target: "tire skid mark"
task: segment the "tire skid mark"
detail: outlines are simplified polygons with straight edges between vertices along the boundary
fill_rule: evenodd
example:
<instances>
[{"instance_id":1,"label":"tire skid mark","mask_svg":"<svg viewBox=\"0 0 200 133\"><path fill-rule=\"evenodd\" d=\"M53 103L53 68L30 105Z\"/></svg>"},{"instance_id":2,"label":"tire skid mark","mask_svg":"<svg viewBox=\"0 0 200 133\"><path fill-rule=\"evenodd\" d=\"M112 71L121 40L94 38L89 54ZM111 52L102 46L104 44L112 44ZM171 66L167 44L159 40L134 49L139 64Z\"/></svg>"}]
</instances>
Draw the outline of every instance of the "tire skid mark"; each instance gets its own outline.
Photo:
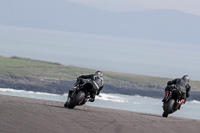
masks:
<instances>
[{"instance_id":1,"label":"tire skid mark","mask_svg":"<svg viewBox=\"0 0 200 133\"><path fill-rule=\"evenodd\" d=\"M96 108L88 106L85 106L84 110L85 110L88 116L95 120L95 122L100 123L98 124L100 125L95 127L97 128L99 132L104 132L104 129L109 128L111 126L115 127L116 133L120 133L122 128L121 127L119 124L116 123L118 122L115 117L116 116L109 116L109 112L102 111L98 111ZM104 116L105 118L105 120L103 121L98 119L96 114L98 114L98 116Z\"/></svg>"},{"instance_id":2,"label":"tire skid mark","mask_svg":"<svg viewBox=\"0 0 200 133\"><path fill-rule=\"evenodd\" d=\"M61 121L61 125L62 124L66 122L58 116L60 116L59 113L56 112L55 109L49 106L44 106L49 110L49 111L51 115L52 116L53 116L56 121L60 123ZM44 105L46 105L47 102L45 102ZM53 103L52 102L52 104L53 104ZM63 109L64 109L64 108L63 107Z\"/></svg>"}]
</instances>

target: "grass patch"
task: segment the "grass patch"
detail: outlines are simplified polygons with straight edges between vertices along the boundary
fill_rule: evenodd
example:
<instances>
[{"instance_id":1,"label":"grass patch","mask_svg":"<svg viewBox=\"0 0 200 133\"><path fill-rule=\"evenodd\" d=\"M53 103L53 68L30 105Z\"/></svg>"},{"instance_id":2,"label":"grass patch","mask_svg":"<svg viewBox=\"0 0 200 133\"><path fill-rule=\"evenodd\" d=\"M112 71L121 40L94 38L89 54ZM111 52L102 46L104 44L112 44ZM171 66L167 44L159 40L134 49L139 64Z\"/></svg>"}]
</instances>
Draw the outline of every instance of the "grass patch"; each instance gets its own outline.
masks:
<instances>
[{"instance_id":1,"label":"grass patch","mask_svg":"<svg viewBox=\"0 0 200 133\"><path fill-rule=\"evenodd\" d=\"M97 70L88 69L79 67L60 65L62 64L56 63L43 61L30 59L26 58L22 58L14 56L9 58L0 56L0 77L3 78L10 76L25 77L49 78L58 79L75 80L75 77L80 75L83 74L88 74L93 73ZM139 84L146 85L155 85L166 86L167 82L168 81L173 79L165 78L148 76L132 74L114 72L104 71L104 78L106 82L123 81ZM192 88L193 87L197 89L195 90L200 90L200 81L191 81Z\"/></svg>"}]
</instances>

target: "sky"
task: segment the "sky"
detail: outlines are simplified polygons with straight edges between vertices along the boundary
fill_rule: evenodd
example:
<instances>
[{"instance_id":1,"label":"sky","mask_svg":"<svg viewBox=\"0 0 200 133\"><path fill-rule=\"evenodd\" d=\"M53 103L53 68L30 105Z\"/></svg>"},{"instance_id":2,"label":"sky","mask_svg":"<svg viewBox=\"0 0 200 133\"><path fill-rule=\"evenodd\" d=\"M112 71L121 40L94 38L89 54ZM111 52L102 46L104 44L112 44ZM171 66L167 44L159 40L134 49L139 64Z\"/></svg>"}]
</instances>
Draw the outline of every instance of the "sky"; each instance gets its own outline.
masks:
<instances>
[{"instance_id":1,"label":"sky","mask_svg":"<svg viewBox=\"0 0 200 133\"><path fill-rule=\"evenodd\" d=\"M147 10L164 9L170 9L177 10L183 12L200 16L200 0L64 0L67 1L74 2L82 4L93 7L104 10L116 12L127 11L143 11Z\"/></svg>"},{"instance_id":2,"label":"sky","mask_svg":"<svg viewBox=\"0 0 200 133\"><path fill-rule=\"evenodd\" d=\"M183 44L176 43L145 40L140 40L137 38L125 38L117 36L100 35L81 33L71 33L71 31L54 31L41 29L22 27L13 27L16 25L0 25L0 55L7 56L18 56L28 58L38 59L56 62L66 65L80 66L82 67L102 70L111 71L131 73L145 75L174 78L181 77L186 74L190 75L192 80L196 80L200 81L199 75L200 71L199 67L200 63L199 53L200 45L193 44L195 45L185 43ZM138 0L140 1L129 0L64 0L59 1L67 1L79 3L96 8L104 10L116 12L127 11L141 11L157 9L172 9L200 15L200 2L196 0L177 0L173 1L171 0L166 1L150 0ZM189 26L199 34L198 23L195 23L194 29L190 24ZM97 50L101 52L101 56L97 57L91 56L91 51L93 56ZM189 25L184 20L181 24L184 28ZM42 4L46 5L47 0L43 3L37 2L35 5L43 6ZM39 22L42 17L36 17L33 22ZM23 0L21 0L23 4L18 4L19 7L24 5ZM83 49L82 51L78 51L76 47L80 48L79 50ZM36 9L33 4L33 14L35 9ZM52 0L51 2L57 2L56 0ZM165 18L163 15L158 17ZM21 21L26 24L27 21ZM21 11L22 8L17 8ZM44 21L49 22L48 19ZM16 6L16 3L12 5ZM40 11L46 11L45 9ZM46 14L47 17L50 14ZM80 53L82 53L80 57Z\"/></svg>"}]
</instances>

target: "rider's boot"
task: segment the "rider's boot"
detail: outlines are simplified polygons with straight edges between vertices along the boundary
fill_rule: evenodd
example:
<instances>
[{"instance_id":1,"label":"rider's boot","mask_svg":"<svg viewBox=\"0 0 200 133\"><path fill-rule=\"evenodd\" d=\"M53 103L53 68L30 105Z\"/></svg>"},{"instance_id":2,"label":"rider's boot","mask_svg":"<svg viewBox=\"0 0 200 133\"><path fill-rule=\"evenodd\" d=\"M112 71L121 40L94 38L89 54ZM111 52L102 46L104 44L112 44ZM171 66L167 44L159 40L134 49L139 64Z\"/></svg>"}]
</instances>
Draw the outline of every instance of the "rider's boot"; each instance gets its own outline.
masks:
<instances>
[{"instance_id":1,"label":"rider's boot","mask_svg":"<svg viewBox=\"0 0 200 133\"><path fill-rule=\"evenodd\" d=\"M96 92L95 91L91 91L93 92L90 92L90 97L89 101L92 102L96 101L95 100L95 96Z\"/></svg>"}]
</instances>

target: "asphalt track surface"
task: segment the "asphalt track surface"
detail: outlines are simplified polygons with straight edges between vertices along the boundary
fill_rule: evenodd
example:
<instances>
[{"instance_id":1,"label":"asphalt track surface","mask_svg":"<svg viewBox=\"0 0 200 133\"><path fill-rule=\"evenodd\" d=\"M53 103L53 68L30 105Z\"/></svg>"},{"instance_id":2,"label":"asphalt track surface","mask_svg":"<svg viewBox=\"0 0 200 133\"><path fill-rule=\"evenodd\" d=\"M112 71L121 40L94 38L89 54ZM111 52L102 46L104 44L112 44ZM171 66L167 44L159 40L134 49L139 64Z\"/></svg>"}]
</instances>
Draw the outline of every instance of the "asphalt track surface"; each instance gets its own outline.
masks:
<instances>
[{"instance_id":1,"label":"asphalt track surface","mask_svg":"<svg viewBox=\"0 0 200 133\"><path fill-rule=\"evenodd\" d=\"M196 120L183 118L173 117L164 118L158 115L119 110L113 109L108 109L96 107L87 106L87 105L76 107L73 110L71 109L64 108L62 102L48 101L28 98L24 98L12 96L0 95L0 133L200 133L200 120Z\"/></svg>"}]
</instances>

